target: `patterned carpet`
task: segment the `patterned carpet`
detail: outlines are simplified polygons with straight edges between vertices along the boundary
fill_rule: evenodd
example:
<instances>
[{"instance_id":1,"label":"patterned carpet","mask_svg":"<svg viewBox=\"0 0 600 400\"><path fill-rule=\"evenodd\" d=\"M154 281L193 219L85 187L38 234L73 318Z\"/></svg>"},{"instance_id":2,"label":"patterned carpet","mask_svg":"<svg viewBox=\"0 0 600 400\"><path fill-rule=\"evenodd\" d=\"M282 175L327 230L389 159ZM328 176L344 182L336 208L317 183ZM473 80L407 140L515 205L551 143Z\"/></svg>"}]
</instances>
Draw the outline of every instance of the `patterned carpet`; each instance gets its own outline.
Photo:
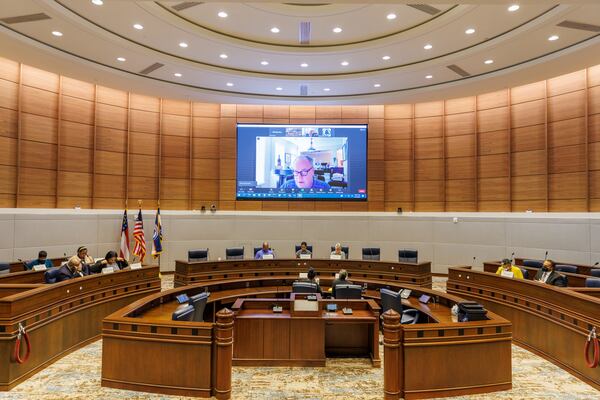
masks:
<instances>
[{"instance_id":1,"label":"patterned carpet","mask_svg":"<svg viewBox=\"0 0 600 400\"><path fill-rule=\"evenodd\" d=\"M252 368L233 367L232 398L241 400L272 399L316 400L383 399L383 368L371 368L370 361L364 359L328 359L326 368ZM0 393L0 399L22 400L91 399L105 400L118 399L185 399L181 397L158 395L104 388L100 387L102 342L98 341L65 357L18 386L10 392ZM600 392L539 357L513 345L513 390L485 395L462 396L451 399L487 400L514 399L571 399L575 400L600 399ZM434 278L434 289L445 291L445 278ZM172 275L163 278L163 289L173 287Z\"/></svg>"}]
</instances>

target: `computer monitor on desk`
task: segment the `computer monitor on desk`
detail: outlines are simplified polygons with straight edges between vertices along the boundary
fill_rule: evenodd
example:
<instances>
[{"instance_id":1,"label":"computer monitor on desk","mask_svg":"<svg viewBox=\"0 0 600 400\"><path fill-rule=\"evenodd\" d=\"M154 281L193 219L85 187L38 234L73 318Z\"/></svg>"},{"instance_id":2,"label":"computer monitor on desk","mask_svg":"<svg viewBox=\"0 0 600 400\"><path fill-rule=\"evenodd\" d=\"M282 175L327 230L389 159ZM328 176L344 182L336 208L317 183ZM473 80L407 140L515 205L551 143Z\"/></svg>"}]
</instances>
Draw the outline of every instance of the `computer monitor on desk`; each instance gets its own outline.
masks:
<instances>
[{"instance_id":1,"label":"computer monitor on desk","mask_svg":"<svg viewBox=\"0 0 600 400\"><path fill-rule=\"evenodd\" d=\"M180 305L175 311L172 315L172 320L175 321L191 321L193 317L194 313L194 306L190 305Z\"/></svg>"}]
</instances>

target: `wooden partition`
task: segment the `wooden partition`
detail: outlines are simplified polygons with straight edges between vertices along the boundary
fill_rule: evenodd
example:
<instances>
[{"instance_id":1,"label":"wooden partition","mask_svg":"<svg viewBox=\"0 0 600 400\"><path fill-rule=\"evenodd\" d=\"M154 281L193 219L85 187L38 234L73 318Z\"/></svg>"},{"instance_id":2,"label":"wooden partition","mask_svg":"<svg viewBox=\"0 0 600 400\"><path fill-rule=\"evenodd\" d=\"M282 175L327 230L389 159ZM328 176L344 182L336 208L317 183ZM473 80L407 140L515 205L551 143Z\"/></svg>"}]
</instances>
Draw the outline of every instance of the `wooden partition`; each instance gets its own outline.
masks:
<instances>
[{"instance_id":1,"label":"wooden partition","mask_svg":"<svg viewBox=\"0 0 600 400\"><path fill-rule=\"evenodd\" d=\"M68 78L5 59L0 59L0 207L123 208L127 199L132 207L141 198L144 208L155 208L159 199L164 209L196 209L213 205L222 210L309 211L421 211L600 211L600 65L543 81L469 97L411 104L371 105L297 105L213 104L140 95ZM310 201L236 201L236 123L363 123L369 125L368 156L368 202Z\"/></svg>"}]
</instances>

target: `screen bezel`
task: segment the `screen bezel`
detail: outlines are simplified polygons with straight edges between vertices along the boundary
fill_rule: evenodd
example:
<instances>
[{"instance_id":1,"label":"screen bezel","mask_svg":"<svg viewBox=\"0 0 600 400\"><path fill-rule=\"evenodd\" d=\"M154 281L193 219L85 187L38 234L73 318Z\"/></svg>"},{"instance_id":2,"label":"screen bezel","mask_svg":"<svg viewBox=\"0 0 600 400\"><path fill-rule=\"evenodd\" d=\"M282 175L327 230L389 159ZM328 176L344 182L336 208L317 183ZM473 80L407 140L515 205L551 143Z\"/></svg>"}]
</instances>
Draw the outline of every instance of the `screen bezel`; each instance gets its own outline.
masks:
<instances>
[{"instance_id":1,"label":"screen bezel","mask_svg":"<svg viewBox=\"0 0 600 400\"><path fill-rule=\"evenodd\" d=\"M269 201L290 202L302 201L331 202L368 202L369 198L369 183L368 166L369 160L368 145L369 123L349 123L297 124L257 123L244 123L236 122L236 150L235 189L235 201ZM366 139L365 150L366 158L365 167L366 189L366 198L349 198L345 199L337 198L288 198L284 199L268 198L255 199L249 198L242 198L238 197L238 176L237 172L238 164L238 154L239 132L240 125L252 125L275 126L279 126L283 127L288 126L317 127L333 125L338 126L353 126L362 125L366 126Z\"/></svg>"}]
</instances>

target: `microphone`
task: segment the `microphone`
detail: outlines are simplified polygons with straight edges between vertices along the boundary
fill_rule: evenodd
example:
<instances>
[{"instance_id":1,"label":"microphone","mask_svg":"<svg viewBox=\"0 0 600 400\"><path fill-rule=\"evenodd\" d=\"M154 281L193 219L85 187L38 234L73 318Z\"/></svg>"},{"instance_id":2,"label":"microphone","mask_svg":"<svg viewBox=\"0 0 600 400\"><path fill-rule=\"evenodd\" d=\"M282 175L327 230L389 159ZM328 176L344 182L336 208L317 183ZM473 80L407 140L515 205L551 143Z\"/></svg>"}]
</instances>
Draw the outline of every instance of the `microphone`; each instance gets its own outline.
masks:
<instances>
[{"instance_id":1,"label":"microphone","mask_svg":"<svg viewBox=\"0 0 600 400\"><path fill-rule=\"evenodd\" d=\"M547 250L545 253L544 261L547 260L548 252Z\"/></svg>"},{"instance_id":2,"label":"microphone","mask_svg":"<svg viewBox=\"0 0 600 400\"><path fill-rule=\"evenodd\" d=\"M514 261L514 258L515 252L512 252L511 257L511 263L515 262Z\"/></svg>"},{"instance_id":3,"label":"microphone","mask_svg":"<svg viewBox=\"0 0 600 400\"><path fill-rule=\"evenodd\" d=\"M476 260L476 256L473 256L473 260L472 265L474 268Z\"/></svg>"},{"instance_id":4,"label":"microphone","mask_svg":"<svg viewBox=\"0 0 600 400\"><path fill-rule=\"evenodd\" d=\"M597 262L592 265L594 266L598 266L596 265L600 264L600 262Z\"/></svg>"}]
</instances>

